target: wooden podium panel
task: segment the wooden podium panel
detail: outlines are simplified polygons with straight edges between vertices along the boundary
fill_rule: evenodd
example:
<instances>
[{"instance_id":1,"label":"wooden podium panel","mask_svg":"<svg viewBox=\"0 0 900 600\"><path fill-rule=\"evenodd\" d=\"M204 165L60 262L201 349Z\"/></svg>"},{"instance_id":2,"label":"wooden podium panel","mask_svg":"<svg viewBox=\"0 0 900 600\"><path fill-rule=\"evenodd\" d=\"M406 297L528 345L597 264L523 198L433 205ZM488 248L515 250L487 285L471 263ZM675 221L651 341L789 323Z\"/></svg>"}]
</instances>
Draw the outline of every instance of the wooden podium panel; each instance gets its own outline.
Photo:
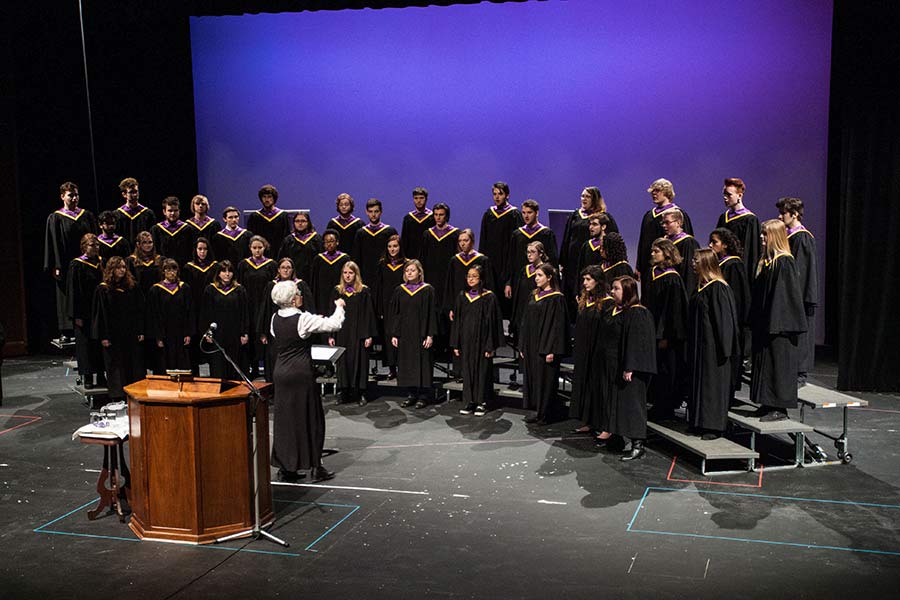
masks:
<instances>
[{"instance_id":1,"label":"wooden podium panel","mask_svg":"<svg viewBox=\"0 0 900 600\"><path fill-rule=\"evenodd\" d=\"M132 509L131 528L140 538L202 544L252 528L254 518L250 412L252 400L246 387L239 382L205 378L178 381L162 376L151 376L125 388L129 402ZM269 468L268 411L266 402L259 402L256 408L258 441L257 462L259 466L261 525L274 521ZM271 395L271 384L257 386L264 396Z\"/></svg>"}]
</instances>

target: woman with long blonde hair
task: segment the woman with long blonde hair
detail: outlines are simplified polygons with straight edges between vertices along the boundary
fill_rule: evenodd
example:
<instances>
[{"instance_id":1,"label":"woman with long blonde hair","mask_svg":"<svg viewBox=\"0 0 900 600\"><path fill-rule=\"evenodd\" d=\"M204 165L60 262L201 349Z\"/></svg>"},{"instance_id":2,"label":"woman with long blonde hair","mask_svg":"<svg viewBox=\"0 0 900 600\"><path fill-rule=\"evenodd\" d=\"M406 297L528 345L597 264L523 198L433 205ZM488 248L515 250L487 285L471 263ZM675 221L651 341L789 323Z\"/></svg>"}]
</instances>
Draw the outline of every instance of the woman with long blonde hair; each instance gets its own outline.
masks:
<instances>
[{"instance_id":1,"label":"woman with long blonde hair","mask_svg":"<svg viewBox=\"0 0 900 600\"><path fill-rule=\"evenodd\" d=\"M337 364L338 404L355 400L361 406L368 404L365 394L368 382L369 352L374 338L378 333L373 299L369 289L362 280L359 266L353 261L348 261L342 267L340 280L334 288L332 294L332 300L344 299L346 319L342 328L329 337L328 341L331 346L340 346L346 349Z\"/></svg>"}]
</instances>

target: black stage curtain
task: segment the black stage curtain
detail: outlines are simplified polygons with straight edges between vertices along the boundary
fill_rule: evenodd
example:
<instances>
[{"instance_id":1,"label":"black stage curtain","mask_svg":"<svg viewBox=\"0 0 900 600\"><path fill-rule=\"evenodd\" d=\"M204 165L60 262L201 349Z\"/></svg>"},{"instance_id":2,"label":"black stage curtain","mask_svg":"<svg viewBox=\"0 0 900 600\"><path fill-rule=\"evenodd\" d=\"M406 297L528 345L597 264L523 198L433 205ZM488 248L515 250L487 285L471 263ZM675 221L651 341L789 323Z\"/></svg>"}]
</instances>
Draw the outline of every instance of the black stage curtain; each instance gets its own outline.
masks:
<instances>
[{"instance_id":1,"label":"black stage curtain","mask_svg":"<svg viewBox=\"0 0 900 600\"><path fill-rule=\"evenodd\" d=\"M900 68L900 38L897 34L896 3L888 1L837 0L835 5L830 109L828 210L827 305L831 306L826 317L830 340L839 354L838 388L842 390L873 391L900 391L900 349L900 199L900 103L896 95L896 81Z\"/></svg>"}]
</instances>

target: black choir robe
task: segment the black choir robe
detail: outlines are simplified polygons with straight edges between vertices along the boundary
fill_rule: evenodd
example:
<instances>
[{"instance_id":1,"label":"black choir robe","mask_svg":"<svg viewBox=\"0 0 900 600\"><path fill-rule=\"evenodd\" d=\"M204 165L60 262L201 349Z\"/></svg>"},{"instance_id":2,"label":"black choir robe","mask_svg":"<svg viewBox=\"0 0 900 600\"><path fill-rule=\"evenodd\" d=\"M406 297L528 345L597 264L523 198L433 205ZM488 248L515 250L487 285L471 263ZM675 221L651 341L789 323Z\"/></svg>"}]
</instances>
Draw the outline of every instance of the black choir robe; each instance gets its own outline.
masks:
<instances>
[{"instance_id":1,"label":"black choir robe","mask_svg":"<svg viewBox=\"0 0 900 600\"><path fill-rule=\"evenodd\" d=\"M639 304L625 309L617 307L610 312L614 319L621 318L621 331L614 378L610 386L613 397L609 432L626 438L642 440L646 438L646 425L647 419L646 400L648 383L656 372L654 319L649 310ZM632 381L625 381L622 374L627 371L632 372Z\"/></svg>"},{"instance_id":2,"label":"black choir robe","mask_svg":"<svg viewBox=\"0 0 900 600\"><path fill-rule=\"evenodd\" d=\"M92 320L92 337L99 341L109 340L109 347L101 347L107 378L108 395L112 399L125 399L124 387L142 379L147 375L144 365L142 346L137 338L145 333L145 305L143 293L137 286L127 289L102 283L97 288L93 301Z\"/></svg>"},{"instance_id":3,"label":"black choir robe","mask_svg":"<svg viewBox=\"0 0 900 600\"><path fill-rule=\"evenodd\" d=\"M692 264L695 253L701 247L693 236L688 234L672 240L682 257L682 262L675 267L681 276L684 283L685 289L690 297L696 291L697 283L697 279Z\"/></svg>"},{"instance_id":4,"label":"black choir robe","mask_svg":"<svg viewBox=\"0 0 900 600\"><path fill-rule=\"evenodd\" d=\"M450 267L450 261L457 252L458 248L459 229L448 224L444 232L439 232L433 227L427 230L423 235L421 260L424 272L424 279L434 287L435 299L437 309L443 316L447 302L445 296L446 292L447 274ZM439 332L446 335L448 324L442 319L439 323Z\"/></svg>"},{"instance_id":5,"label":"black choir robe","mask_svg":"<svg viewBox=\"0 0 900 600\"><path fill-rule=\"evenodd\" d=\"M527 306L531 300L536 288L534 277L536 271L531 264L527 264L518 271L514 276L511 283L512 290L511 307L511 312L509 322L509 332L514 344L518 344L523 319L525 315Z\"/></svg>"},{"instance_id":6,"label":"black choir robe","mask_svg":"<svg viewBox=\"0 0 900 600\"><path fill-rule=\"evenodd\" d=\"M670 417L672 412L680 406L688 384L684 375L685 354L688 326L688 300L683 281L676 269L655 267L647 272L643 280L644 304L651 314L654 322L656 367L658 375L650 381L648 399L660 417ZM659 347L664 340L665 348Z\"/></svg>"},{"instance_id":7,"label":"black choir robe","mask_svg":"<svg viewBox=\"0 0 900 600\"><path fill-rule=\"evenodd\" d=\"M271 293L274 286L281 279L275 279L268 282L263 293L263 305L257 316L255 327L257 338L265 337L263 356L266 364L264 376L266 381L272 382L274 377L274 369L278 354L277 346L271 336L272 318L279 308L271 299ZM294 279L303 298L302 309L307 312L316 313L314 296L308 283L302 279Z\"/></svg>"},{"instance_id":8,"label":"black choir robe","mask_svg":"<svg viewBox=\"0 0 900 600\"><path fill-rule=\"evenodd\" d=\"M158 222L155 214L153 210L145 206L138 204L133 211L126 203L115 210L114 214L116 219L116 229L118 233L124 236L133 247L138 233L145 231L150 232L154 225Z\"/></svg>"},{"instance_id":9,"label":"black choir robe","mask_svg":"<svg viewBox=\"0 0 900 600\"><path fill-rule=\"evenodd\" d=\"M422 344L427 336L434 338L437 334L437 309L433 287L427 283L410 291L409 285L404 283L395 288L388 311L390 315L385 322L390 328L387 333L388 337L398 337L398 373L397 384L401 387L422 389L431 387L434 363L432 349L424 349Z\"/></svg>"},{"instance_id":10,"label":"black choir robe","mask_svg":"<svg viewBox=\"0 0 900 600\"><path fill-rule=\"evenodd\" d=\"M132 250L131 246L127 239L120 235L116 234L109 238L107 238L102 234L97 237L100 243L100 255L105 261L114 256L125 258L131 254Z\"/></svg>"},{"instance_id":11,"label":"black choir robe","mask_svg":"<svg viewBox=\"0 0 900 600\"><path fill-rule=\"evenodd\" d=\"M723 280L713 280L699 288L690 300L687 354L687 364L690 374L691 385L688 400L688 418L692 426L724 433L728 422L728 412L733 390L732 384L734 357L739 355L739 330L734 297L729 286Z\"/></svg>"},{"instance_id":12,"label":"black choir robe","mask_svg":"<svg viewBox=\"0 0 900 600\"><path fill-rule=\"evenodd\" d=\"M303 235L294 232L283 239L277 256L279 260L283 258L290 258L294 264L295 274L302 279L307 280L311 278L313 265L316 257L323 249L323 241L317 232L309 232Z\"/></svg>"},{"instance_id":13,"label":"black choir robe","mask_svg":"<svg viewBox=\"0 0 900 600\"><path fill-rule=\"evenodd\" d=\"M157 255L150 259L146 260L139 259L132 255L126 258L126 264L136 281L145 299L151 287L162 279L161 267L163 259L162 255Z\"/></svg>"},{"instance_id":14,"label":"black choir robe","mask_svg":"<svg viewBox=\"0 0 900 600\"><path fill-rule=\"evenodd\" d=\"M194 337L196 333L196 306L193 300L193 294L190 285L179 280L176 288L171 290L162 282L155 284L150 290L147 297L147 313L146 334L155 343L162 340L164 346L160 349L157 343L154 371L160 373L173 369L186 370L191 369L190 347L184 345L184 338L188 336Z\"/></svg>"},{"instance_id":15,"label":"black choir robe","mask_svg":"<svg viewBox=\"0 0 900 600\"><path fill-rule=\"evenodd\" d=\"M325 229L332 229L338 233L338 250L354 257L354 245L356 232L365 224L361 219L352 215L346 220L342 219L339 215L329 220Z\"/></svg>"},{"instance_id":16,"label":"black choir robe","mask_svg":"<svg viewBox=\"0 0 900 600\"><path fill-rule=\"evenodd\" d=\"M590 239L589 218L592 213L586 212L582 207L571 213L566 223L561 243L559 257L559 263L563 270L563 292L571 301L579 295L581 287L580 270L580 262L584 245ZM610 221L605 232L618 232L618 226L612 216L607 213ZM570 304L571 310L575 304Z\"/></svg>"},{"instance_id":17,"label":"black choir robe","mask_svg":"<svg viewBox=\"0 0 900 600\"><path fill-rule=\"evenodd\" d=\"M57 210L48 217L45 230L44 263L44 269L51 273L58 272L60 277L56 280L57 318L57 323L60 330L67 330L72 329L72 324L67 314L66 285L66 274L71 260L81 255L80 244L81 238L87 233L96 233L98 229L97 221L93 214L85 209L79 208L76 214L71 214L63 209Z\"/></svg>"},{"instance_id":18,"label":"black choir robe","mask_svg":"<svg viewBox=\"0 0 900 600\"><path fill-rule=\"evenodd\" d=\"M643 276L650 268L651 248L652 242L661 237L666 236L661 224L663 214L676 208L681 210L684 216L683 231L693 236L693 229L690 218L686 211L673 203L661 207L655 206L645 213L642 220L638 244L636 265L635 270Z\"/></svg>"},{"instance_id":19,"label":"black choir robe","mask_svg":"<svg viewBox=\"0 0 900 600\"><path fill-rule=\"evenodd\" d=\"M573 356L574 360L574 368L572 384L572 395L569 410L569 415L594 429L604 431L608 422L604 404L605 388L604 383L606 370L604 350L602 345L608 319L607 313L613 308L614 303L612 297L606 296L602 298L592 298L579 310L575 323Z\"/></svg>"},{"instance_id":20,"label":"black choir robe","mask_svg":"<svg viewBox=\"0 0 900 600\"><path fill-rule=\"evenodd\" d=\"M761 234L761 225L756 215L747 209L735 214L729 209L719 216L716 227L729 229L737 238L740 242L743 250L741 257L745 270L747 281L752 282L755 276L755 272L762 250L760 234Z\"/></svg>"},{"instance_id":21,"label":"black choir robe","mask_svg":"<svg viewBox=\"0 0 900 600\"><path fill-rule=\"evenodd\" d=\"M173 259L181 266L190 261L193 255L193 250L190 227L186 222L180 220L173 224L164 221L154 225L150 232L153 238L155 250L164 257Z\"/></svg>"},{"instance_id":22,"label":"black choir robe","mask_svg":"<svg viewBox=\"0 0 900 600\"><path fill-rule=\"evenodd\" d=\"M217 329L214 334L216 340L245 374L248 366L246 346L241 344L240 337L250 333L250 318L248 297L245 288L238 284L232 284L226 291L215 284L206 287L201 301L199 331L204 332L208 330L210 323L217 323ZM210 377L238 380L238 375L220 352L209 355ZM202 341L203 348L209 350L215 346L211 343Z\"/></svg>"},{"instance_id":23,"label":"black choir robe","mask_svg":"<svg viewBox=\"0 0 900 600\"><path fill-rule=\"evenodd\" d=\"M259 209L255 211L247 218L246 227L255 234L264 237L269 243L270 247L267 252L270 256L279 256L281 245L285 237L289 235L293 228L291 215L287 212L273 206L273 212L268 214Z\"/></svg>"},{"instance_id":24,"label":"black choir robe","mask_svg":"<svg viewBox=\"0 0 900 600\"><path fill-rule=\"evenodd\" d=\"M331 290L341 282L341 272L344 264L350 260L350 256L342 251L337 251L332 255L327 255L323 252L318 254L314 261L310 283L313 293L315 311L324 316L330 316L333 311L331 300ZM312 308L306 307L308 311L313 312Z\"/></svg>"},{"instance_id":25,"label":"black choir robe","mask_svg":"<svg viewBox=\"0 0 900 600\"><path fill-rule=\"evenodd\" d=\"M542 294L535 290L526 308L520 335L519 350L522 354L522 368L525 380L523 388L524 407L536 410L538 419L545 422L550 421L554 416L558 403L557 396L560 358L567 353L570 338L565 296L557 290ZM545 362L548 354L554 354L554 360L550 363Z\"/></svg>"},{"instance_id":26,"label":"black choir robe","mask_svg":"<svg viewBox=\"0 0 900 600\"><path fill-rule=\"evenodd\" d=\"M797 408L797 379L799 354L798 337L808 326L794 258L786 253L764 261L752 286L751 319L753 362L750 394L751 402L780 409Z\"/></svg>"},{"instance_id":27,"label":"black choir robe","mask_svg":"<svg viewBox=\"0 0 900 600\"><path fill-rule=\"evenodd\" d=\"M103 272L99 258L92 260L83 255L72 260L69 265L66 278L66 313L73 323L75 336L78 371L80 375L90 377L94 374L104 372L99 342L91 338L93 301L97 286L102 282ZM78 319L82 322L81 326L77 325Z\"/></svg>"},{"instance_id":28,"label":"black choir robe","mask_svg":"<svg viewBox=\"0 0 900 600\"><path fill-rule=\"evenodd\" d=\"M389 310L391 299L396 288L403 283L403 262L396 263L382 262L379 266L378 277L373 291L375 298L375 310L379 323L379 334L383 351L383 363L390 367L397 367L397 349L390 343L390 336L385 333L391 331L393 327L389 321L391 316Z\"/></svg>"},{"instance_id":29,"label":"black choir robe","mask_svg":"<svg viewBox=\"0 0 900 600\"><path fill-rule=\"evenodd\" d=\"M247 349L252 372L257 372L259 360L265 360L265 349L259 337L268 330L257 330L257 322L259 314L271 300L264 295L267 284L277 276L277 264L271 259L265 258L258 264L254 262L252 258L246 258L236 267L235 279L246 289L249 310L250 338ZM265 371L274 370L274 364L265 363Z\"/></svg>"},{"instance_id":30,"label":"black choir robe","mask_svg":"<svg viewBox=\"0 0 900 600\"><path fill-rule=\"evenodd\" d=\"M558 267L558 252L555 234L552 229L540 224L536 229L529 233L524 226L517 228L511 235L508 242L506 265L509 270L505 275L504 280L505 284L511 285L512 275L527 264L527 244L537 241L541 242L548 257L548 262L555 267Z\"/></svg>"},{"instance_id":31,"label":"black choir robe","mask_svg":"<svg viewBox=\"0 0 900 600\"><path fill-rule=\"evenodd\" d=\"M486 404L493 395L492 379L493 369L493 358L485 357L485 353L493 353L504 344L502 317L496 295L489 289L485 288L481 293L474 296L467 291L462 291L457 294L453 309L454 315L450 336L450 347L459 350L460 356L456 358L457 370L463 381L463 401L465 405L476 404Z\"/></svg>"},{"instance_id":32,"label":"black choir robe","mask_svg":"<svg viewBox=\"0 0 900 600\"><path fill-rule=\"evenodd\" d=\"M254 235L251 230L239 228L233 231L225 228L217 232L211 241L214 258L219 262L226 260L230 260L235 270L242 259L250 257L250 238Z\"/></svg>"},{"instance_id":33,"label":"black choir robe","mask_svg":"<svg viewBox=\"0 0 900 600\"><path fill-rule=\"evenodd\" d=\"M491 206L483 215L480 228L478 251L490 258L494 271L493 275L495 284L493 290L498 296L504 316L509 317L510 307L504 296L504 288L507 283L509 274L516 272L515 268L511 269L507 263L509 256L507 245L514 231L524 224L521 213L517 207L507 204L505 210L498 210L496 206Z\"/></svg>"},{"instance_id":34,"label":"black choir robe","mask_svg":"<svg viewBox=\"0 0 900 600\"><path fill-rule=\"evenodd\" d=\"M579 295L581 288L580 282L581 278L580 273L586 267L592 265L600 265L603 261L601 254L602 242L600 238L590 238L584 242L577 257L576 268L578 275L578 284L573 288L575 298Z\"/></svg>"},{"instance_id":35,"label":"black choir robe","mask_svg":"<svg viewBox=\"0 0 900 600\"><path fill-rule=\"evenodd\" d=\"M421 259L423 236L427 230L435 225L435 223L432 211L426 208L422 214L411 211L405 215L402 222L400 238L401 251L401 255L409 259Z\"/></svg>"},{"instance_id":36,"label":"black choir robe","mask_svg":"<svg viewBox=\"0 0 900 600\"><path fill-rule=\"evenodd\" d=\"M816 320L815 313L818 302L818 278L816 244L813 234L803 227L788 234L790 249L795 261L807 322L806 331L801 333L798 340L799 353L798 360L798 374L804 376L811 370L814 363L816 334Z\"/></svg>"},{"instance_id":37,"label":"black choir robe","mask_svg":"<svg viewBox=\"0 0 900 600\"><path fill-rule=\"evenodd\" d=\"M633 276L634 273L630 266L625 259L611 264L605 262L601 263L601 268L605 277L607 282L611 283L615 279L621 276Z\"/></svg>"},{"instance_id":38,"label":"black choir robe","mask_svg":"<svg viewBox=\"0 0 900 600\"><path fill-rule=\"evenodd\" d=\"M392 236L397 234L396 229L381 222L381 226L374 230L368 225L364 226L357 230L353 247L354 253L352 254L354 262L359 266L363 284L371 285L377 276L377 271L380 259L385 255L388 239Z\"/></svg>"},{"instance_id":39,"label":"black choir robe","mask_svg":"<svg viewBox=\"0 0 900 600\"><path fill-rule=\"evenodd\" d=\"M213 260L200 264L195 260L189 262L180 270L180 278L191 287L194 320L193 329L195 334L192 339L190 348L192 369L194 375L199 375L199 364L208 362L206 356L199 351L200 336L204 331L199 330L199 310L205 288L212 283L215 275L217 262Z\"/></svg>"},{"instance_id":40,"label":"black choir robe","mask_svg":"<svg viewBox=\"0 0 900 600\"><path fill-rule=\"evenodd\" d=\"M216 233L222 229L222 225L216 220L208 216L206 220L202 222L198 222L192 217L186 220L189 227L189 236L191 240L191 245L192 251L196 246L196 242L199 237L205 237L209 242L209 254L208 259L215 259L214 250L212 246Z\"/></svg>"},{"instance_id":41,"label":"black choir robe","mask_svg":"<svg viewBox=\"0 0 900 600\"><path fill-rule=\"evenodd\" d=\"M467 278L468 270L474 266L480 266L482 270L482 286L489 290L494 290L493 270L488 257L474 250L468 257L459 252L451 258L444 287L445 291L445 311L453 310L459 293L468 289Z\"/></svg>"},{"instance_id":42,"label":"black choir robe","mask_svg":"<svg viewBox=\"0 0 900 600\"><path fill-rule=\"evenodd\" d=\"M739 351L737 355L733 357L733 377L732 384L735 391L742 388L743 362L744 357L750 355L750 324L749 320L751 297L751 287L747 278L747 272L741 259L736 256L727 256L719 259L719 265L725 280L732 292L734 298L736 315L738 322L739 342L738 347Z\"/></svg>"},{"instance_id":43,"label":"black choir robe","mask_svg":"<svg viewBox=\"0 0 900 600\"><path fill-rule=\"evenodd\" d=\"M377 328L372 295L369 287L364 285L359 292L345 290L342 292L333 287L331 304L340 297L345 301L345 319L341 329L331 335L335 340L336 346L344 347L345 351L337 363L337 388L345 390L354 390L361 394L366 390L368 382L369 358L370 348L365 348L364 341L368 338L375 338L378 332Z\"/></svg>"}]
</instances>

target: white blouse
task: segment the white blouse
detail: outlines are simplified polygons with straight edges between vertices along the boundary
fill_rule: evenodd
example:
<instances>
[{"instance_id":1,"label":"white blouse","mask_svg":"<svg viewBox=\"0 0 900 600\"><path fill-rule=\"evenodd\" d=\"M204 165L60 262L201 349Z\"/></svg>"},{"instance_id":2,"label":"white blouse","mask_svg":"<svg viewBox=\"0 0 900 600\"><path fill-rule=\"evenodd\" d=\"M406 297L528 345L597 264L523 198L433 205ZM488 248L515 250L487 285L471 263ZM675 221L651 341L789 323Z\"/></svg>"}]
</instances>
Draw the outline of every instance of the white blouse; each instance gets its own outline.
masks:
<instances>
[{"instance_id":1,"label":"white blouse","mask_svg":"<svg viewBox=\"0 0 900 600\"><path fill-rule=\"evenodd\" d=\"M304 340L314 333L327 332L332 332L340 329L345 318L345 311L343 307L336 306L334 312L331 316L327 317L300 310L294 307L277 309L277 315L283 317L289 317L295 314L299 314L298 325L298 334ZM273 338L275 337L274 328L274 321L275 315L273 315L270 325L270 332Z\"/></svg>"}]
</instances>

